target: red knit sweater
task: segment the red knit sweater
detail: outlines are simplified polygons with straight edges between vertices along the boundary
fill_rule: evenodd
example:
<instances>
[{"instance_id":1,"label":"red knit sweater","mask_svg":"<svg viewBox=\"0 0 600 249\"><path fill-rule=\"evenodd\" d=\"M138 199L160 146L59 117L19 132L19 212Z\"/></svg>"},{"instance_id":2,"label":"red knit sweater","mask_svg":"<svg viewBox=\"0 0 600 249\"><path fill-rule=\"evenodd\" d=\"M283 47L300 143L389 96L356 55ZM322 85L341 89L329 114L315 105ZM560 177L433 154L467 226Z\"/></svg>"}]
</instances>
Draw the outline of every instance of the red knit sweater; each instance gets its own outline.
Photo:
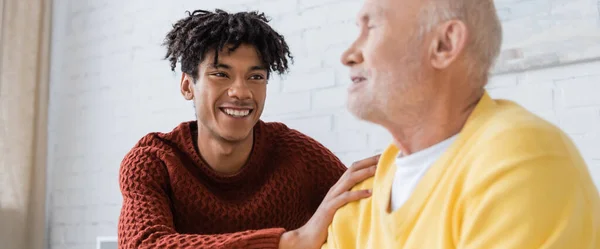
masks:
<instances>
[{"instance_id":1,"label":"red knit sweater","mask_svg":"<svg viewBox=\"0 0 600 249\"><path fill-rule=\"evenodd\" d=\"M151 133L141 139L125 157L120 167L120 184L123 202L118 228L118 243L120 249L137 248L192 248L196 249L211 248L277 248L281 234L286 230L296 229L305 224L314 213L331 186L335 184L346 168L332 153L316 141L279 123L266 123L259 121L254 129L254 143L252 152L247 162L238 173L232 176L222 176L210 168L202 159L196 145L197 125L195 121L183 123L168 133Z\"/></svg>"}]
</instances>

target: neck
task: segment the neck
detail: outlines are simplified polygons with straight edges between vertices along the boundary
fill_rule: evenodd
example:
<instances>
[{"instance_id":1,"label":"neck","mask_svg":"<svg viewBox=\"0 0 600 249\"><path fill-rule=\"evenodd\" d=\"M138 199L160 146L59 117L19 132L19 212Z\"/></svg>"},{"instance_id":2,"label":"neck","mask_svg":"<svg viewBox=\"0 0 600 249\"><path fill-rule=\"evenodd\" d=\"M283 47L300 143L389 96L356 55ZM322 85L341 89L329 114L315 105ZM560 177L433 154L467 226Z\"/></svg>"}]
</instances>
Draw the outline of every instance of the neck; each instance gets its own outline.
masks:
<instances>
[{"instance_id":1,"label":"neck","mask_svg":"<svg viewBox=\"0 0 600 249\"><path fill-rule=\"evenodd\" d=\"M483 95L484 90L482 89L468 94L450 90L447 95L441 96L436 96L435 100L431 101L427 104L427 108L411 115L405 112L403 116L407 114L412 117L402 117L398 123L391 122L387 125L388 129L394 138L395 145L402 151L403 155L408 155L422 150L434 145L459 133L472 112ZM409 123L400 122L404 120L414 120ZM462 87L462 91L469 91Z\"/></svg>"},{"instance_id":2,"label":"neck","mask_svg":"<svg viewBox=\"0 0 600 249\"><path fill-rule=\"evenodd\" d=\"M232 175L236 173L244 166L248 159L252 150L254 137L253 131L251 131L249 136L241 141L231 142L217 136L207 129L205 128L199 123L198 126L198 136L197 143L201 156L212 169L219 173L226 175Z\"/></svg>"}]
</instances>

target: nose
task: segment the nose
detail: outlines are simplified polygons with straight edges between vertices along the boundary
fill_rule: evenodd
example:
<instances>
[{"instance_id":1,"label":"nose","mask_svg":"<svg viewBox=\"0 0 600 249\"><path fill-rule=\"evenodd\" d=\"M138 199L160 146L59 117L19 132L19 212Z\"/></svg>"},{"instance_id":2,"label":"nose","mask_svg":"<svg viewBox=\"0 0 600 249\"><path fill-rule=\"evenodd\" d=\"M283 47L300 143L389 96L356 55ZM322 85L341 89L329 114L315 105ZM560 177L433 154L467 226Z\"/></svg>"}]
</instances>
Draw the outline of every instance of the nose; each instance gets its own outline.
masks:
<instances>
[{"instance_id":1,"label":"nose","mask_svg":"<svg viewBox=\"0 0 600 249\"><path fill-rule=\"evenodd\" d=\"M350 67L354 65L362 63L364 59L363 58L362 51L357 47L356 43L354 43L342 54L341 59L341 63L346 66Z\"/></svg>"},{"instance_id":2,"label":"nose","mask_svg":"<svg viewBox=\"0 0 600 249\"><path fill-rule=\"evenodd\" d=\"M252 97L252 92L246 83L244 79L239 79L234 82L228 90L228 96L232 98L235 98L241 100L251 99Z\"/></svg>"}]
</instances>

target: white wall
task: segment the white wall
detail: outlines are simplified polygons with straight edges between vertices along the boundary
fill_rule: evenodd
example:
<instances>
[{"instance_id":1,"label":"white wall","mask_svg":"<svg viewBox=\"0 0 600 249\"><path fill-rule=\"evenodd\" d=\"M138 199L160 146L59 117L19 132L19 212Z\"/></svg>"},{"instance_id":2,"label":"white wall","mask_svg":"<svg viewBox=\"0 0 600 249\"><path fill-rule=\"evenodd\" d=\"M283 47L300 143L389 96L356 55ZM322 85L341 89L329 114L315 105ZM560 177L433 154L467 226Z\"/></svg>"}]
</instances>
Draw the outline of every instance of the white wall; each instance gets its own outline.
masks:
<instances>
[{"instance_id":1,"label":"white wall","mask_svg":"<svg viewBox=\"0 0 600 249\"><path fill-rule=\"evenodd\" d=\"M275 80L269 84L264 121L280 120L314 137L330 148L347 163L368 156L384 147L390 138L382 129L356 120L344 109L345 88L348 83L346 71L339 63L339 54L356 33L353 18L361 3L357 0L224 0L220 1L78 0L55 0L54 10L49 138L50 196L50 243L52 249L94 249L95 236L114 236L121 203L117 177L120 160L140 137L151 131L168 131L180 122L193 119L192 104L184 101L178 90L178 75L170 72L169 63L160 59L165 51L159 45L173 22L184 16L184 10L220 7L230 10L258 9L273 17L273 24L286 38L297 59L291 73L283 80ZM600 60L590 62L495 76L489 88L492 96L512 99L561 127L572 136L588 162L596 183L600 184Z\"/></svg>"}]
</instances>

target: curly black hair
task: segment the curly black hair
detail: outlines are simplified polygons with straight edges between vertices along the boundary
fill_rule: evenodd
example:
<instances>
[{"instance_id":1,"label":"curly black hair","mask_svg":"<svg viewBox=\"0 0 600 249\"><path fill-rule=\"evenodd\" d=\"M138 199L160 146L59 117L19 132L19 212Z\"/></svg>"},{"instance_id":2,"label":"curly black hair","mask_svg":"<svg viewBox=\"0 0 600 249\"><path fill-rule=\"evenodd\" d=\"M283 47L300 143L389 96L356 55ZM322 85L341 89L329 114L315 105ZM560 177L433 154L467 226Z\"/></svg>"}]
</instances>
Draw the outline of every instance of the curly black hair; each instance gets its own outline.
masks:
<instances>
[{"instance_id":1,"label":"curly black hair","mask_svg":"<svg viewBox=\"0 0 600 249\"><path fill-rule=\"evenodd\" d=\"M221 51L225 46L229 46L229 52L233 51L243 44L254 45L264 65L269 72L275 71L283 75L288 69L288 60L286 56L293 62L293 58L283 37L269 26L269 21L265 14L256 11L248 12L229 13L217 8L214 12L204 10L186 11L188 16L178 21L173 25L173 29L167 34L162 45L167 47L167 52L164 58L170 61L172 71L175 71L177 62L181 63L181 71L190 75L196 80L198 76L198 66L204 59L207 52L212 51ZM214 64L218 63L218 53L215 53Z\"/></svg>"}]
</instances>

